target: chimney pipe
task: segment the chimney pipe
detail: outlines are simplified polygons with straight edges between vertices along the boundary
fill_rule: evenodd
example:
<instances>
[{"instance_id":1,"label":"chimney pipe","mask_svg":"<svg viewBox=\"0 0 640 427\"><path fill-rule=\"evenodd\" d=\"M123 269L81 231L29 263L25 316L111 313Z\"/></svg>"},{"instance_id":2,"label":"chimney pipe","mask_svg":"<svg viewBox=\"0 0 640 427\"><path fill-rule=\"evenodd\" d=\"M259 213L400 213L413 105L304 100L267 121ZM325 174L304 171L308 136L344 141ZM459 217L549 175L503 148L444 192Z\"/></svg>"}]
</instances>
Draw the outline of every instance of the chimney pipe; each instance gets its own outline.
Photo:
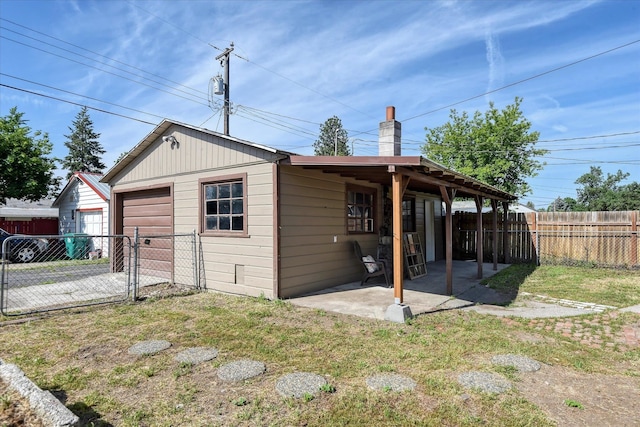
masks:
<instances>
[{"instance_id":1,"label":"chimney pipe","mask_svg":"<svg viewBox=\"0 0 640 427\"><path fill-rule=\"evenodd\" d=\"M388 106L386 109L386 121L380 123L379 132L379 156L401 156L401 123L395 120L395 106Z\"/></svg>"},{"instance_id":2,"label":"chimney pipe","mask_svg":"<svg viewBox=\"0 0 640 427\"><path fill-rule=\"evenodd\" d=\"M395 119L395 107L393 106L387 106L386 109L386 121L396 120Z\"/></svg>"}]
</instances>

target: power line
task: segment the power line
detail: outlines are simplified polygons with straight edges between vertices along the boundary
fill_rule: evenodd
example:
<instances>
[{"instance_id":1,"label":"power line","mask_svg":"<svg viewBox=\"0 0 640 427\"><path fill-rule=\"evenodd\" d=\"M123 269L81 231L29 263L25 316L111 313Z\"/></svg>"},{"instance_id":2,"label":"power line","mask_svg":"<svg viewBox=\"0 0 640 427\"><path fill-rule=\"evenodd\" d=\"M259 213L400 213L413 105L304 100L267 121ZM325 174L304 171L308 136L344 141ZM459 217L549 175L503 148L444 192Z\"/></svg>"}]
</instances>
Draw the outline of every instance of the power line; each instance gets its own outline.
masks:
<instances>
[{"instance_id":1,"label":"power line","mask_svg":"<svg viewBox=\"0 0 640 427\"><path fill-rule=\"evenodd\" d=\"M126 63L91 50L74 44L39 31L6 19L0 17L0 21L4 21L52 39L76 48L93 54L128 67L167 81L190 90L201 93L206 95L206 93L197 89L186 86L180 83L161 76L132 65ZM48 43L42 41L9 29L5 27L0 27L1 28L24 36L43 43L48 44ZM51 45L52 46L62 50L59 46ZM75 53L70 51L71 53Z\"/></svg>"},{"instance_id":2,"label":"power line","mask_svg":"<svg viewBox=\"0 0 640 427\"><path fill-rule=\"evenodd\" d=\"M260 119L266 121L273 123L276 123L282 126L299 132L308 136L316 137L319 135L316 133L308 130L299 126L291 125L287 126L282 122L277 122L267 118L262 115L243 106L239 105L238 108L239 111L242 110L247 114Z\"/></svg>"},{"instance_id":3,"label":"power line","mask_svg":"<svg viewBox=\"0 0 640 427\"><path fill-rule=\"evenodd\" d=\"M421 117L468 102L505 89L543 76L581 63L626 47L627 47L640 42L640 39L630 42L598 53L572 62L534 75L503 86L450 104L401 120L401 122L406 122ZM375 130L374 128L367 133Z\"/></svg>"},{"instance_id":4,"label":"power line","mask_svg":"<svg viewBox=\"0 0 640 427\"><path fill-rule=\"evenodd\" d=\"M623 132L610 134L598 135L587 136L567 138L553 139L543 140L539 140L536 142L555 142L572 141L577 140L590 139L605 138L618 136L629 135L640 134L640 131L631 131L629 132Z\"/></svg>"},{"instance_id":5,"label":"power line","mask_svg":"<svg viewBox=\"0 0 640 427\"><path fill-rule=\"evenodd\" d=\"M0 82L0 86L27 93L51 99L82 107L112 115L136 121L154 126L158 124L149 122L143 120L120 114L112 112L106 110L67 100L66 100L49 95L39 93L25 89L19 88L1 83Z\"/></svg>"},{"instance_id":6,"label":"power line","mask_svg":"<svg viewBox=\"0 0 640 427\"><path fill-rule=\"evenodd\" d=\"M517 81L475 96L450 104L447 106L443 107L420 114L411 117L403 120L403 122L409 121L420 117L470 101L505 89L543 76L581 63L615 51L632 45L640 42L640 39L627 43L607 50L569 63L552 69Z\"/></svg>"},{"instance_id":7,"label":"power line","mask_svg":"<svg viewBox=\"0 0 640 427\"><path fill-rule=\"evenodd\" d=\"M155 117L162 119L165 117L135 109L127 107L107 101L102 100L84 95L79 94L61 89L51 86L24 79L14 76L3 73L0 73L0 75L8 77L26 82L44 87L55 90L70 94L76 96L92 100L111 105L121 108Z\"/></svg>"},{"instance_id":8,"label":"power line","mask_svg":"<svg viewBox=\"0 0 640 427\"><path fill-rule=\"evenodd\" d=\"M148 84L102 69L61 55L56 54L52 52L11 39L0 35L0 38L11 41L15 43L23 45L63 59L106 73L150 88L175 96L182 98L186 100L194 102L208 107L208 104L201 103L196 100L192 98L188 98L172 92L158 88ZM102 64L114 68L119 69L107 64ZM132 74L125 70L118 70Z\"/></svg>"},{"instance_id":9,"label":"power line","mask_svg":"<svg viewBox=\"0 0 640 427\"><path fill-rule=\"evenodd\" d=\"M375 118L369 114L352 107L336 99L317 90L311 88L282 74L270 69L247 58L234 54L237 57L251 64L277 76L290 82L296 85L319 95L343 106L353 111L357 112L370 118ZM155 18L160 20L176 29L205 44L219 50L221 49L203 40L173 23L166 20L144 9L139 6L129 2L143 11Z\"/></svg>"}]
</instances>

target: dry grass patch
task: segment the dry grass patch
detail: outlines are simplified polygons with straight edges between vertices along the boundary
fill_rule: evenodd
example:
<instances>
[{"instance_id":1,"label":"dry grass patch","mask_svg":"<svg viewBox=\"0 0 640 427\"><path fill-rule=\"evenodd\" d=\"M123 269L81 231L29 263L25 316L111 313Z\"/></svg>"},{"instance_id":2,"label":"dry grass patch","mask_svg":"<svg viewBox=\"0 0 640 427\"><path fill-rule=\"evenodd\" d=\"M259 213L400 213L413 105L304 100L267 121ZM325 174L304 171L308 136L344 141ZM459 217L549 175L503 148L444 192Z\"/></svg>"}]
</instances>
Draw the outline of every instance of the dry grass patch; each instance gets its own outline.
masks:
<instances>
[{"instance_id":1,"label":"dry grass patch","mask_svg":"<svg viewBox=\"0 0 640 427\"><path fill-rule=\"evenodd\" d=\"M550 417L529 398L515 389L500 396L465 390L455 381L459 373L469 370L501 371L490 364L492 354L517 353L576 372L590 371L608 375L613 365L638 360L639 352L622 353L609 348L584 350L577 343L558 340L522 341L517 334L534 333L526 323L510 322L473 312L453 311L421 316L406 324L396 324L295 307L285 302L205 293L116 306L106 306L78 312L56 313L40 320L0 327L3 345L0 355L7 363L16 363L37 385L65 398L65 404L88 425L153 426L186 425L198 426L339 425L553 425ZM336 392L319 392L314 399L283 399L274 389L279 377L299 370L324 376ZM266 363L267 371L263 375L237 383L223 383L216 374L220 364L248 358ZM365 379L371 375L390 372L408 376L418 383L415 391L401 393L373 391L366 387ZM212 347L220 350L216 359L195 366L174 361L175 355L190 347ZM167 340L173 345L167 350L151 356L140 357L128 354L128 347L145 340ZM534 331L544 336L554 336L544 331Z\"/></svg>"}]
</instances>

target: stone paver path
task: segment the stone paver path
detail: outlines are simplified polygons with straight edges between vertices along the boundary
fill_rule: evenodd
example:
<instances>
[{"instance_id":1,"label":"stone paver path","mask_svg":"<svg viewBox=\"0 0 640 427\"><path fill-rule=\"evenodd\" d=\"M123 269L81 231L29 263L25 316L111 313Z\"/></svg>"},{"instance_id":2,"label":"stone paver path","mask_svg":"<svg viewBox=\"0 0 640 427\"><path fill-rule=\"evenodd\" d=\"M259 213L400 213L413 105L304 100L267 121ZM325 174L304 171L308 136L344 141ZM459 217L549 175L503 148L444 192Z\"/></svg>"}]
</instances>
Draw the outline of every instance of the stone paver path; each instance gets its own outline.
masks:
<instances>
[{"instance_id":1,"label":"stone paver path","mask_svg":"<svg viewBox=\"0 0 640 427\"><path fill-rule=\"evenodd\" d=\"M242 381L263 374L266 370L265 363L251 360L240 360L242 361L231 362L221 366L218 370L218 376L222 381L233 382Z\"/></svg>"},{"instance_id":2,"label":"stone paver path","mask_svg":"<svg viewBox=\"0 0 640 427\"><path fill-rule=\"evenodd\" d=\"M500 375L494 373L484 372L472 371L463 373L458 376L458 382L466 388L475 389L490 393L502 393L507 391L513 387L510 381Z\"/></svg>"},{"instance_id":3,"label":"stone paver path","mask_svg":"<svg viewBox=\"0 0 640 427\"><path fill-rule=\"evenodd\" d=\"M554 318L548 319L543 318L535 319L531 319L528 323L529 326L538 331L552 331L572 340L592 348L613 347L617 346L621 352L640 347L640 322L633 324L624 326L622 330L614 332L611 326L612 321L619 316L619 312L615 311L611 311L596 316L592 319L585 319L580 317L576 317L555 319ZM512 325L521 324L515 320L503 317L502 321L507 324Z\"/></svg>"},{"instance_id":4,"label":"stone paver path","mask_svg":"<svg viewBox=\"0 0 640 427\"><path fill-rule=\"evenodd\" d=\"M279 394L285 397L303 398L307 395L315 396L327 382L325 378L317 374L301 372L297 372L286 375L280 378L277 382L275 387Z\"/></svg>"},{"instance_id":5,"label":"stone paver path","mask_svg":"<svg viewBox=\"0 0 640 427\"><path fill-rule=\"evenodd\" d=\"M397 374L379 374L377 375L371 376L366 379L366 383L369 388L374 390L391 391L399 392L412 390L416 387L416 383L412 378Z\"/></svg>"},{"instance_id":6,"label":"stone paver path","mask_svg":"<svg viewBox=\"0 0 640 427\"><path fill-rule=\"evenodd\" d=\"M509 354L504 355L495 355L492 359L492 363L499 366L510 366L516 368L520 372L531 372L538 371L541 367L540 363L530 358L524 356Z\"/></svg>"},{"instance_id":7,"label":"stone paver path","mask_svg":"<svg viewBox=\"0 0 640 427\"><path fill-rule=\"evenodd\" d=\"M151 355L167 349L171 346L170 342L163 340L151 340L140 342L132 346L128 350L129 354L140 355Z\"/></svg>"},{"instance_id":8,"label":"stone paver path","mask_svg":"<svg viewBox=\"0 0 640 427\"><path fill-rule=\"evenodd\" d=\"M187 349L179 353L175 356L175 360L181 363L199 364L216 358L218 354L218 350L213 348L197 347Z\"/></svg>"},{"instance_id":9,"label":"stone paver path","mask_svg":"<svg viewBox=\"0 0 640 427\"><path fill-rule=\"evenodd\" d=\"M616 309L617 307L599 304L576 301L571 300L554 298L542 295L537 295L526 292L521 292L522 295L526 295L535 297L536 299L544 301L544 302L556 304L562 306L576 308L587 311L596 312L601 313L607 310Z\"/></svg>"}]
</instances>

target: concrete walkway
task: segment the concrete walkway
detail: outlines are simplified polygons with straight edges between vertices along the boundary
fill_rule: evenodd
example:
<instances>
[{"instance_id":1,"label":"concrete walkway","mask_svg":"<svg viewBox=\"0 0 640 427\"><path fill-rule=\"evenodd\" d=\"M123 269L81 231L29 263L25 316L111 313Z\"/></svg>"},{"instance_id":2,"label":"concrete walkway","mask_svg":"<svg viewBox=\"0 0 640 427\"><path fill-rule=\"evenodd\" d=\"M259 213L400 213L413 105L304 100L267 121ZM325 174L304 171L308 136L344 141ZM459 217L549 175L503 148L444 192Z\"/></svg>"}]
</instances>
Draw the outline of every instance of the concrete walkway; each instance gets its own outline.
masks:
<instances>
[{"instance_id":1,"label":"concrete walkway","mask_svg":"<svg viewBox=\"0 0 640 427\"><path fill-rule=\"evenodd\" d=\"M566 306L551 302L537 301L533 300L515 303L507 296L481 285L477 275L477 263L473 261L453 261L453 296L446 295L446 263L442 261L427 263L427 275L417 279L404 281L404 303L409 306L413 315L445 310L458 309L474 310L478 312L501 316L516 316L528 318L574 316L594 312L588 307ZM387 308L394 303L393 289L386 288L380 283L367 284L361 287L359 282L353 282L303 296L290 299L292 304L316 309L384 320ZM493 263L484 263L483 268L483 278L490 277L509 265L498 263L497 270L493 270Z\"/></svg>"},{"instance_id":2,"label":"concrete walkway","mask_svg":"<svg viewBox=\"0 0 640 427\"><path fill-rule=\"evenodd\" d=\"M12 287L10 282L8 289L3 292L4 301L0 301L4 312L11 314L27 313L37 311L44 311L55 308L71 307L96 302L114 301L128 298L130 290L129 279L126 273L120 272L118 273L107 273L79 279L32 286ZM149 286L168 282L165 278L143 275L139 275L139 287Z\"/></svg>"}]
</instances>

